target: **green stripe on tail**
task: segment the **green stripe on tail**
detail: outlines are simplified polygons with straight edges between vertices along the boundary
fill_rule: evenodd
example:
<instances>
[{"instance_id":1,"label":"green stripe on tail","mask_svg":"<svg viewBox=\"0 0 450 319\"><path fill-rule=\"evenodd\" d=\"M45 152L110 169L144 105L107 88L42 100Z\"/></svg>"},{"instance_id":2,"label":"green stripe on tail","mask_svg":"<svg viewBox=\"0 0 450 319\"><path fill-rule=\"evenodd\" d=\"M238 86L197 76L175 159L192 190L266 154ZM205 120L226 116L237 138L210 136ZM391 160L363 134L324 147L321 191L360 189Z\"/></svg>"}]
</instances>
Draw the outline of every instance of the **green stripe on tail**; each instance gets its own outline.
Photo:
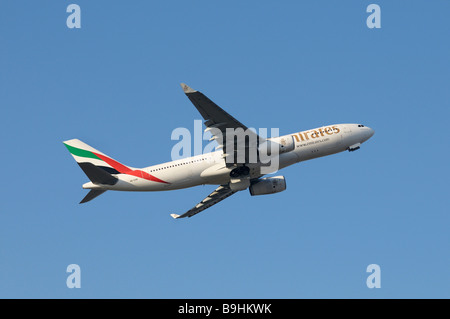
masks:
<instances>
[{"instance_id":1,"label":"green stripe on tail","mask_svg":"<svg viewBox=\"0 0 450 319\"><path fill-rule=\"evenodd\" d=\"M78 156L80 157L91 158L101 160L100 158L93 153L89 151L77 148L64 143L64 144L72 155Z\"/></svg>"}]
</instances>

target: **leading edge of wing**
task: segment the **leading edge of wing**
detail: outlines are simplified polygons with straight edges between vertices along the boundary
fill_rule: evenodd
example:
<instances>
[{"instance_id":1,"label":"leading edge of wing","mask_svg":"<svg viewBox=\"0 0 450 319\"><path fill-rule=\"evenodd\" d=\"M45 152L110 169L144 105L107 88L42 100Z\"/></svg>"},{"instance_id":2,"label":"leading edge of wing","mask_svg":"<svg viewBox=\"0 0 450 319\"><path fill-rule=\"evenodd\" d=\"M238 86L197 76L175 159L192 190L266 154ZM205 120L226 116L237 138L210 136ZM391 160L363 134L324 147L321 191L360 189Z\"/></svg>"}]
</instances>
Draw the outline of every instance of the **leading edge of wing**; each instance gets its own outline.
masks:
<instances>
[{"instance_id":1,"label":"leading edge of wing","mask_svg":"<svg viewBox=\"0 0 450 319\"><path fill-rule=\"evenodd\" d=\"M181 87L186 95L196 108L205 121L205 125L208 127L212 125L221 125L220 129L231 128L236 128L240 127L244 129L244 131L247 130L247 127L237 120L211 100L205 95L199 91L193 89L184 83L180 83Z\"/></svg>"},{"instance_id":2,"label":"leading edge of wing","mask_svg":"<svg viewBox=\"0 0 450 319\"><path fill-rule=\"evenodd\" d=\"M191 217L212 206L218 203L228 197L237 192L232 190L228 185L221 185L194 207L185 213L181 215L175 214L169 214L175 219L189 217Z\"/></svg>"},{"instance_id":3,"label":"leading edge of wing","mask_svg":"<svg viewBox=\"0 0 450 319\"><path fill-rule=\"evenodd\" d=\"M241 163L236 159L240 158L237 153L237 150L244 148L246 155L252 149L257 148L259 144L267 139L259 136L253 129L249 129L239 121L224 110L202 93L193 89L184 83L180 83L185 94L198 111L205 121L206 130L212 134L212 139L216 140L219 146L223 151L227 166L234 166ZM238 135L242 138L235 139ZM247 135L249 140L246 141Z\"/></svg>"}]
</instances>

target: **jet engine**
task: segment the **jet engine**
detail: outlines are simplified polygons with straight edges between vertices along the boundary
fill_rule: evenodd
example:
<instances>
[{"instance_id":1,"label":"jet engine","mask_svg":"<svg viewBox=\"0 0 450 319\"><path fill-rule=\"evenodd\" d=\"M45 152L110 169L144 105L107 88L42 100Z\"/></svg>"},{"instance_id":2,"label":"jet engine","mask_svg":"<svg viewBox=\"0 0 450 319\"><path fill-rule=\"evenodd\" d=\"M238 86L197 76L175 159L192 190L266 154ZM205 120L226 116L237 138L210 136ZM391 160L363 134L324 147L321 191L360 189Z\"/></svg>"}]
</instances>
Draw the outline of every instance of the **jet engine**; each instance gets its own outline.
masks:
<instances>
[{"instance_id":1,"label":"jet engine","mask_svg":"<svg viewBox=\"0 0 450 319\"><path fill-rule=\"evenodd\" d=\"M286 190L286 184L284 176L277 176L273 177L262 178L257 180L252 183L249 188L250 193L252 196L270 194L276 193Z\"/></svg>"}]
</instances>

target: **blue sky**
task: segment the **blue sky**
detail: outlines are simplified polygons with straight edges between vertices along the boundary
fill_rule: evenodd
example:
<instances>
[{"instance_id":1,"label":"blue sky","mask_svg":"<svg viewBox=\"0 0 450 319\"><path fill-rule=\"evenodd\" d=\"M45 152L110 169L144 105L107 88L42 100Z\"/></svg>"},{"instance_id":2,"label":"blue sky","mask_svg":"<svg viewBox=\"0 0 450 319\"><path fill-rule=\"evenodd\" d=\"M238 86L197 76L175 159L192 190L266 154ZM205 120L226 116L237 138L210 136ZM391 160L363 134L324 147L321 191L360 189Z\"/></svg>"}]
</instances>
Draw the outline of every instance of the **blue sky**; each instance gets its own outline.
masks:
<instances>
[{"instance_id":1,"label":"blue sky","mask_svg":"<svg viewBox=\"0 0 450 319\"><path fill-rule=\"evenodd\" d=\"M81 9L81 29L67 29L66 22L68 1L3 1L0 5L0 88L3 183L0 218L0 298L450 298L449 170L450 32L448 1L244 1L207 1L121 2L76 0ZM254 197L243 191L191 219L173 220L169 213L183 213L205 197L215 187L205 186L171 192L151 193L108 192L83 206L78 204L87 192L80 187L87 179L61 142L76 137L129 166L142 167L170 160L172 130L178 127L193 129L195 119L202 119L179 86L182 81L203 92L247 126L280 128L281 135L334 123L364 123L377 132L361 149L294 165L281 171L287 181L287 191L278 194ZM77 263L81 268L81 289L66 288L66 266ZM366 8L371 2L381 5L381 29L368 29ZM369 289L366 285L368 264L381 266L381 289Z\"/></svg>"}]
</instances>

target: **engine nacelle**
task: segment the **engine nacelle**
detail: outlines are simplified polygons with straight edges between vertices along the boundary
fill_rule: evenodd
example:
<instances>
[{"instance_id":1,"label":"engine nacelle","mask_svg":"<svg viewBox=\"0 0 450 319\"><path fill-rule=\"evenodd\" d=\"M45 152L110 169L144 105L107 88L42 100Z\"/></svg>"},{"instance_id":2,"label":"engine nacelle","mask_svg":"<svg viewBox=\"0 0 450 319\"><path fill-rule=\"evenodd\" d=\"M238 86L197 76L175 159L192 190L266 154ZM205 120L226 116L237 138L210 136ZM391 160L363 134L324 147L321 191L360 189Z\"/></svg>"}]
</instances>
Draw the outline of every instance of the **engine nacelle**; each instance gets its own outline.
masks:
<instances>
[{"instance_id":1,"label":"engine nacelle","mask_svg":"<svg viewBox=\"0 0 450 319\"><path fill-rule=\"evenodd\" d=\"M249 188L250 193L252 196L270 194L277 193L285 190L286 186L285 177L283 176L278 176L274 177L270 177L258 179L257 181L253 182Z\"/></svg>"},{"instance_id":2,"label":"engine nacelle","mask_svg":"<svg viewBox=\"0 0 450 319\"><path fill-rule=\"evenodd\" d=\"M283 136L274 138L270 138L268 139L264 142L259 145L259 151L264 153L265 154L271 156L273 152L274 154L272 155L277 155L277 150L279 155L280 154L292 151L295 147L295 144L293 136L289 135L285 135L287 136Z\"/></svg>"}]
</instances>

